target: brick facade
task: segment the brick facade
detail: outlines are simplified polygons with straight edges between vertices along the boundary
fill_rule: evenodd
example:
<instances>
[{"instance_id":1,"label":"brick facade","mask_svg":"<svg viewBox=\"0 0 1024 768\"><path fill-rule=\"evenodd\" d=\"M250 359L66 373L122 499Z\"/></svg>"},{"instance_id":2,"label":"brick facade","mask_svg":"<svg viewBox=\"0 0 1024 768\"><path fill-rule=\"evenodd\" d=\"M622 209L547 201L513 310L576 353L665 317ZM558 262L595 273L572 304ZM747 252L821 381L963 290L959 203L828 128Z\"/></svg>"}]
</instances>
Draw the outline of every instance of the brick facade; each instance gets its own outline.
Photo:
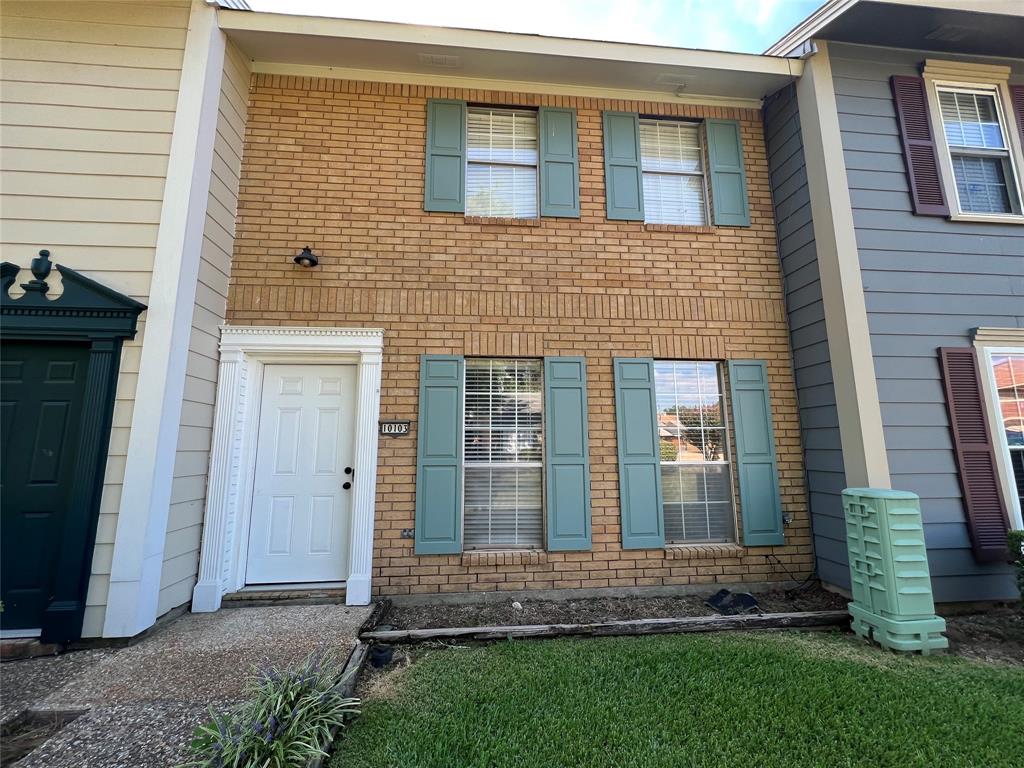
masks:
<instances>
[{"instance_id":1,"label":"brick facade","mask_svg":"<svg viewBox=\"0 0 1024 768\"><path fill-rule=\"evenodd\" d=\"M373 575L374 593L383 595L591 587L624 587L780 580L807 575L813 567L798 417L761 119L757 110L454 89L259 74L253 76L229 301L230 324L364 326L385 328L381 418L416 420L420 353L502 356L587 355L589 391L593 551L574 553L479 553L418 557L401 532L414 526L416 436L380 440ZM683 359L764 359L768 364L783 507L789 517L785 547L695 546L643 551L621 549L612 366L614 356L648 356ZM532 221L469 219L461 215L422 211L426 99L434 97L502 105L575 107L578 111L581 218ZM751 212L749 228L679 227L608 221L605 216L601 116L604 109L638 111L647 114L740 119L742 125ZM321 257L318 269L295 267L290 258L307 243Z\"/></svg>"}]
</instances>

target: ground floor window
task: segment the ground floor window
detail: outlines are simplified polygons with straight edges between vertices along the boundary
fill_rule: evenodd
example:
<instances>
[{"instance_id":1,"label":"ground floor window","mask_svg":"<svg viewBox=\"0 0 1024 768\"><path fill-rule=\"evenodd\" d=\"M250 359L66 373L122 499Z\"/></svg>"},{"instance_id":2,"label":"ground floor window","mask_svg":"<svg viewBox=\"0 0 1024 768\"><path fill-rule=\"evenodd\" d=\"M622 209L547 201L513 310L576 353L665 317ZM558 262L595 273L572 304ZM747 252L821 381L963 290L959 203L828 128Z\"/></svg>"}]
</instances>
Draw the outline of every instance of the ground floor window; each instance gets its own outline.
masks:
<instances>
[{"instance_id":1,"label":"ground floor window","mask_svg":"<svg viewBox=\"0 0 1024 768\"><path fill-rule=\"evenodd\" d=\"M998 417L1008 450L1013 483L1021 510L1024 509L1024 352L1018 353L993 353L991 357L992 371L998 398Z\"/></svg>"},{"instance_id":2,"label":"ground floor window","mask_svg":"<svg viewBox=\"0 0 1024 768\"><path fill-rule=\"evenodd\" d=\"M465 366L463 542L464 549L521 548L540 548L543 540L543 473L542 360L467 358Z\"/></svg>"},{"instance_id":3,"label":"ground floor window","mask_svg":"<svg viewBox=\"0 0 1024 768\"><path fill-rule=\"evenodd\" d=\"M664 529L667 543L730 542L735 540L735 525L723 390L720 366L714 362L684 361L656 361L655 366L655 387L663 499Z\"/></svg>"}]
</instances>

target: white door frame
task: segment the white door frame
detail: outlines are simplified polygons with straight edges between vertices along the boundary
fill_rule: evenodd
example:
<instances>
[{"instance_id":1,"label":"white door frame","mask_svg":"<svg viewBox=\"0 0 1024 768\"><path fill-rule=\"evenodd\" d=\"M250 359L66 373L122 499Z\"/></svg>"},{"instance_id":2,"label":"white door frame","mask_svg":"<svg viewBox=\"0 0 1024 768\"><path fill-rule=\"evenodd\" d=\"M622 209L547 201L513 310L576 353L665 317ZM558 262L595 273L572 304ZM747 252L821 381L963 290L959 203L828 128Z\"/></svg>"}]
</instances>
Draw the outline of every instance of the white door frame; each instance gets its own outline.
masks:
<instances>
[{"instance_id":1,"label":"white door frame","mask_svg":"<svg viewBox=\"0 0 1024 768\"><path fill-rule=\"evenodd\" d=\"M220 359L216 407L198 581L193 592L193 612L217 611L224 594L244 587L249 524L264 366L273 363L345 363L357 365L355 429L350 576L346 584L346 604L363 606L370 602L377 450L377 424L379 416L383 329L351 328L224 326L221 330Z\"/></svg>"}]
</instances>

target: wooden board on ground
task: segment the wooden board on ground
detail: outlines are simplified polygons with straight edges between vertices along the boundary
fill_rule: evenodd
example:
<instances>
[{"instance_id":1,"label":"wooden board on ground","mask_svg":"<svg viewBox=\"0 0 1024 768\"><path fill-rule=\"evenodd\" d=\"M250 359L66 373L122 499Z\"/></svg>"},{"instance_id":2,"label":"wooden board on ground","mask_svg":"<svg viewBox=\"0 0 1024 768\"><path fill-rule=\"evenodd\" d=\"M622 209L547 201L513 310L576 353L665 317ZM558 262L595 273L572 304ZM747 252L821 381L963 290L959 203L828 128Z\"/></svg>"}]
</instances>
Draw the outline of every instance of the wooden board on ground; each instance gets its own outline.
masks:
<instances>
[{"instance_id":1,"label":"wooden board on ground","mask_svg":"<svg viewBox=\"0 0 1024 768\"><path fill-rule=\"evenodd\" d=\"M808 629L847 625L850 615L844 610L806 612L628 620L586 624L552 624L395 630L363 632L360 636L360 640L397 643L452 639L475 640L487 640L520 637L607 636L742 630L785 629L795 628Z\"/></svg>"}]
</instances>

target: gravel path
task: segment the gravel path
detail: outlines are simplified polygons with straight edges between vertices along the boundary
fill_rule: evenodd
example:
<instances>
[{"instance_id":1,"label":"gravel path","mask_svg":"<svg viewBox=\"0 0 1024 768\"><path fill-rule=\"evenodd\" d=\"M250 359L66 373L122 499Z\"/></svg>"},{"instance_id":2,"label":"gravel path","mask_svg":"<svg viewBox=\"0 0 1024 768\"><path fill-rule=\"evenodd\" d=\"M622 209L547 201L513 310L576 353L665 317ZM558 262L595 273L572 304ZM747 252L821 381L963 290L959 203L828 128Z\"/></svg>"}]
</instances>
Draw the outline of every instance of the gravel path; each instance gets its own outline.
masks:
<instances>
[{"instance_id":1,"label":"gravel path","mask_svg":"<svg viewBox=\"0 0 1024 768\"><path fill-rule=\"evenodd\" d=\"M334 605L232 608L212 614L189 614L133 646L115 651L83 651L56 657L5 664L2 669L5 715L29 708L36 710L86 710L86 714L73 721L16 764L20 768L115 768L160 768L182 764L193 729L204 720L210 707L222 708L242 698L245 681L254 666L291 664L324 647L346 656L371 608ZM8 703L7 695L15 691L20 703Z\"/></svg>"},{"instance_id":2,"label":"gravel path","mask_svg":"<svg viewBox=\"0 0 1024 768\"><path fill-rule=\"evenodd\" d=\"M0 668L0 723L5 723L35 704L52 692L60 689L69 681L116 651L109 649L74 652L53 656L5 662Z\"/></svg>"}]
</instances>

